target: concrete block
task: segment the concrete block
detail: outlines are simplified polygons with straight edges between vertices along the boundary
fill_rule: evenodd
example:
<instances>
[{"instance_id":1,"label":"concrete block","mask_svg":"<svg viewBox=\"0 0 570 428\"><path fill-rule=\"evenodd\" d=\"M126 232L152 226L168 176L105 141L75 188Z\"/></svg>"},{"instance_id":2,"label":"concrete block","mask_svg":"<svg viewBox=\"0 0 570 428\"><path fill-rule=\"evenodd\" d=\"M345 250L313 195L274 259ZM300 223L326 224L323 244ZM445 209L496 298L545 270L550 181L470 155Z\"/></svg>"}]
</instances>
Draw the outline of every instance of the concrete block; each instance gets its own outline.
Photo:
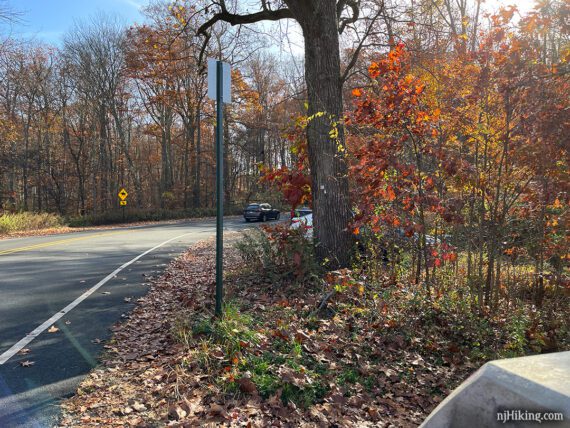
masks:
<instances>
[{"instance_id":1,"label":"concrete block","mask_svg":"<svg viewBox=\"0 0 570 428\"><path fill-rule=\"evenodd\" d=\"M428 417L419 428L445 428L528 427L570 427L570 352L556 353L492 361L484 365L446 398ZM555 421L548 420L554 412Z\"/></svg>"}]
</instances>

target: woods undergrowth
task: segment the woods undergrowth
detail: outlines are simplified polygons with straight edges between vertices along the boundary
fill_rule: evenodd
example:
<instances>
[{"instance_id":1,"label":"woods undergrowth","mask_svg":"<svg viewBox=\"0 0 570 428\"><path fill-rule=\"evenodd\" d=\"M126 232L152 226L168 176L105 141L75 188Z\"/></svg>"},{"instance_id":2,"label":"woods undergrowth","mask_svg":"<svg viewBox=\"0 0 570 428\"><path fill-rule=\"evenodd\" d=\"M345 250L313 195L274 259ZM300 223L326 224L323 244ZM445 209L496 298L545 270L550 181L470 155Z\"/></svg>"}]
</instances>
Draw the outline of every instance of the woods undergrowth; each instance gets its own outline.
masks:
<instances>
[{"instance_id":1,"label":"woods undergrowth","mask_svg":"<svg viewBox=\"0 0 570 428\"><path fill-rule=\"evenodd\" d=\"M23 231L38 230L50 228L57 228L62 226L66 222L63 218L55 214L45 213L36 214L34 213L24 212L22 213L8 213L0 215L0 234L8 234L14 232Z\"/></svg>"}]
</instances>

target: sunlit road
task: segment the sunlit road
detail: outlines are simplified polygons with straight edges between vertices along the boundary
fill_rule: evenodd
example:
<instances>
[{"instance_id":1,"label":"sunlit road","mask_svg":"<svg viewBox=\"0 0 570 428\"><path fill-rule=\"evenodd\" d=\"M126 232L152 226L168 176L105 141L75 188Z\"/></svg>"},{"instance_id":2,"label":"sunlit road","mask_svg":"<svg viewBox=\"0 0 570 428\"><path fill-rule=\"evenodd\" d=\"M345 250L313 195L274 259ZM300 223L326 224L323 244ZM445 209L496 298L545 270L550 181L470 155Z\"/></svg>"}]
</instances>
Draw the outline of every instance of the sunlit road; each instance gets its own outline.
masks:
<instances>
[{"instance_id":1,"label":"sunlit road","mask_svg":"<svg viewBox=\"0 0 570 428\"><path fill-rule=\"evenodd\" d=\"M0 241L0 427L41 427L52 426L58 415L58 403L60 399L73 393L83 376L95 365L103 346L102 341L110 337L110 327L132 308L136 299L146 293L149 277L159 274L167 263L191 244L214 235L215 221L191 221L181 223L85 232L51 236L4 240ZM242 219L231 218L225 221L226 231L239 230L247 226ZM120 272L112 273L129 262ZM53 324L58 330L50 329Z\"/></svg>"}]
</instances>

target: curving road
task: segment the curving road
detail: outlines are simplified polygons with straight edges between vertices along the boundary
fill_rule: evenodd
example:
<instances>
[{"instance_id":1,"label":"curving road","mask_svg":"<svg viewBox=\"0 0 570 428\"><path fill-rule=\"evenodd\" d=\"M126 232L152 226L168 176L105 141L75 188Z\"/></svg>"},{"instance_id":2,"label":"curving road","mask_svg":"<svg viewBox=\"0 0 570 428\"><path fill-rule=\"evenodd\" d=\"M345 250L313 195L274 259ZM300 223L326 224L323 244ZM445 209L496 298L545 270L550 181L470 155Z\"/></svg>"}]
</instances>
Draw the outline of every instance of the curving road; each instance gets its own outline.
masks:
<instances>
[{"instance_id":1,"label":"curving road","mask_svg":"<svg viewBox=\"0 0 570 428\"><path fill-rule=\"evenodd\" d=\"M110 337L110 327L132 308L136 299L146 293L149 277L158 275L169 261L182 252L191 244L215 235L215 220L195 220L187 222L74 233L50 236L0 240L0 427L51 427L57 421L59 400L73 393L84 375L95 366L104 341ZM246 227L242 219L225 219L225 231L239 230ZM54 324L58 330L49 332Z\"/></svg>"}]
</instances>

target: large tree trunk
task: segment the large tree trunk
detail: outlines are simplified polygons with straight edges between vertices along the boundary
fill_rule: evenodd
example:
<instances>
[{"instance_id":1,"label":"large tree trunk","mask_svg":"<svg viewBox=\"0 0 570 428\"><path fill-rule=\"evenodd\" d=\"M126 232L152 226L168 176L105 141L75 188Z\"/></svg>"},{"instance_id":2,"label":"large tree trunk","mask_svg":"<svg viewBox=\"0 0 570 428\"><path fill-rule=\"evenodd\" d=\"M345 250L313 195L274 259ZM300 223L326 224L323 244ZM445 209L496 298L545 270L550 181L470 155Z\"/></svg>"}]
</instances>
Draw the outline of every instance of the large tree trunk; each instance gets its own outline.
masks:
<instances>
[{"instance_id":1,"label":"large tree trunk","mask_svg":"<svg viewBox=\"0 0 570 428\"><path fill-rule=\"evenodd\" d=\"M310 122L307 129L308 147L313 197L314 225L317 255L320 260L329 262L330 267L347 266L349 259L350 233L347 229L350 209L349 204L347 165L345 158L344 128L341 122L343 108L342 97L342 85L340 77L340 60L338 30L336 11L336 2L332 0L318 0L313 2L295 1L288 2L303 30L305 42L305 74L307 85ZM335 127L338 131L338 137L332 139L329 132Z\"/></svg>"}]
</instances>

